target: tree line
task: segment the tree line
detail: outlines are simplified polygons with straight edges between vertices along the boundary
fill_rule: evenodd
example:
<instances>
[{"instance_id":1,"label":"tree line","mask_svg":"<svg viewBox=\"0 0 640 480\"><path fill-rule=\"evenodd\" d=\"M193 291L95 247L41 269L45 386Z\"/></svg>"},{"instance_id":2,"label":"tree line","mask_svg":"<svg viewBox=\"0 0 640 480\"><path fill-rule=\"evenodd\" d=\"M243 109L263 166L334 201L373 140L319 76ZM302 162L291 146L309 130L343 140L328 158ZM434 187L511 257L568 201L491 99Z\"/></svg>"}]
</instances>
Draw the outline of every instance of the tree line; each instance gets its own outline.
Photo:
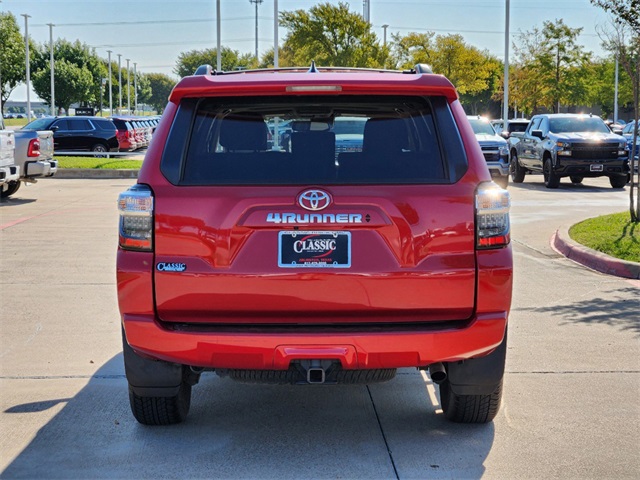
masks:
<instances>
[{"instance_id":1,"label":"tree line","mask_svg":"<svg viewBox=\"0 0 640 480\"><path fill-rule=\"evenodd\" d=\"M385 45L372 30L372 26L342 3L335 5L325 3L313 6L308 10L280 11L279 23L288 31L279 50L279 66L303 66L315 61L317 65L404 69L409 69L418 63L427 63L438 73L446 75L457 88L468 113L501 112L504 63L495 56L467 43L460 34L437 35L433 32L400 34L392 32L390 41ZM612 115L614 104L614 55L599 59L579 45L578 38L583 29L568 27L561 18L515 35L513 59L510 66L510 109L528 116L542 110L555 111L567 106L585 106L600 107L604 115ZM86 44L59 39L54 43L56 107L67 110L72 103L96 107L109 102L108 82L103 89L102 79L108 77L108 63ZM0 80L3 102L25 77L24 41L15 18L11 13L1 13L0 18ZM137 74L138 102L152 105L158 112L163 109L175 81L169 76L159 73ZM30 43L33 89L43 101L50 102L49 44ZM221 50L222 70L229 70L273 67L273 47L259 58L223 46ZM216 65L217 49L183 51L179 56L173 72L180 77L191 75L200 64ZM129 84L126 68L119 71L117 62L112 62L112 93L114 104L118 106L119 80L121 75L123 105L130 94L133 103L133 73ZM620 73L619 106L632 106L634 94L631 78L623 68Z\"/></svg>"}]
</instances>

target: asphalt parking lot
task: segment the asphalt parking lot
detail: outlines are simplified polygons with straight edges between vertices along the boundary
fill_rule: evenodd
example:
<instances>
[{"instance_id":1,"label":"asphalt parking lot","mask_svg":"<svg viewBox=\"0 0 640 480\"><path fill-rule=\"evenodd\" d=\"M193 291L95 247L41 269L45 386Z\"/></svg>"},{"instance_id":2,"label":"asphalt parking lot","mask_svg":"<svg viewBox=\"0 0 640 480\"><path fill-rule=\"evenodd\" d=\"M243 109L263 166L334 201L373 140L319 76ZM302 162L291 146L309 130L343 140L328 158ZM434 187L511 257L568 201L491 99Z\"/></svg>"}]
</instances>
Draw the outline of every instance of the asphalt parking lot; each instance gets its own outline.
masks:
<instances>
[{"instance_id":1,"label":"asphalt parking lot","mask_svg":"<svg viewBox=\"0 0 640 480\"><path fill-rule=\"evenodd\" d=\"M541 177L533 177L521 185L511 187L515 281L503 406L494 423L477 427L447 423L440 410L437 390L426 375L406 368L391 382L372 386L280 387L241 384L209 374L194 389L191 411L185 424L151 429L137 424L130 413L122 361L114 269L117 241L116 197L134 180L45 179L35 185L21 188L14 198L0 203L2 309L0 325L0 476L4 478L407 478L640 478L640 282L599 274L562 257L548 243L556 228L588 217L626 209L629 190L612 190L606 180L585 180L584 185L563 184L556 192L544 188Z\"/></svg>"}]
</instances>

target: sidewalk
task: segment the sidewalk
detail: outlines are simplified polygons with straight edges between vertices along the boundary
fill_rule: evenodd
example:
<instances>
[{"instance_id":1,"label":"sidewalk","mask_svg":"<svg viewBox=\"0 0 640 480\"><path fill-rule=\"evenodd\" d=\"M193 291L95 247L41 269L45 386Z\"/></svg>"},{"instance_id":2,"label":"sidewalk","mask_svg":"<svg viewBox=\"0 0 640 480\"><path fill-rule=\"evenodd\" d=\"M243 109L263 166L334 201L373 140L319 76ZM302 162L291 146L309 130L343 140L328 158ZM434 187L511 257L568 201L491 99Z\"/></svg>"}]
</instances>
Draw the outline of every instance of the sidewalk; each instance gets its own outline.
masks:
<instances>
[{"instance_id":1,"label":"sidewalk","mask_svg":"<svg viewBox=\"0 0 640 480\"><path fill-rule=\"evenodd\" d=\"M640 279L640 263L627 261L615 258L589 248L574 241L569 237L568 227L560 227L551 238L551 247L568 258L587 267L605 274L634 279Z\"/></svg>"}]
</instances>

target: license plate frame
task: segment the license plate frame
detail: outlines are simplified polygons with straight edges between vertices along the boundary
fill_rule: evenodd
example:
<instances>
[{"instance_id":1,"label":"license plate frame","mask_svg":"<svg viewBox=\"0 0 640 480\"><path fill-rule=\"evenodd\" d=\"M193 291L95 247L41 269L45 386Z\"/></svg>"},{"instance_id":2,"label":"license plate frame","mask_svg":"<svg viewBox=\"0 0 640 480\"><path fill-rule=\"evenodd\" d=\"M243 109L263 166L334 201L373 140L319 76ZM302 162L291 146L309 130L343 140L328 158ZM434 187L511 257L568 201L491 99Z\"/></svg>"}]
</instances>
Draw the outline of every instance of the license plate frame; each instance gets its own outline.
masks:
<instances>
[{"instance_id":1,"label":"license plate frame","mask_svg":"<svg viewBox=\"0 0 640 480\"><path fill-rule=\"evenodd\" d=\"M604 170L604 165L602 164L591 164L590 167L590 171L593 172L603 172Z\"/></svg>"},{"instance_id":2,"label":"license plate frame","mask_svg":"<svg viewBox=\"0 0 640 480\"><path fill-rule=\"evenodd\" d=\"M345 231L280 231L278 235L278 268L327 268L331 269L350 268L352 251L351 232Z\"/></svg>"}]
</instances>

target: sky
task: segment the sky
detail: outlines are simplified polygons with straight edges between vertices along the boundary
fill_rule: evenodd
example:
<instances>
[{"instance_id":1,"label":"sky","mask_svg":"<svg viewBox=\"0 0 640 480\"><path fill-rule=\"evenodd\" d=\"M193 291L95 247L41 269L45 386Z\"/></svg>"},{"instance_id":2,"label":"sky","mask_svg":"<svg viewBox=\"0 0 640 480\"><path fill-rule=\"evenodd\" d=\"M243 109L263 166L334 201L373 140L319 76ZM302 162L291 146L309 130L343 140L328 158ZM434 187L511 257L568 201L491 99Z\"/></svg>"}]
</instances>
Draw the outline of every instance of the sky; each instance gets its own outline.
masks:
<instances>
[{"instance_id":1,"label":"sky","mask_svg":"<svg viewBox=\"0 0 640 480\"><path fill-rule=\"evenodd\" d=\"M49 23L54 23L53 36L71 41L79 40L95 48L98 55L107 58L107 50L113 50L112 60L117 61L119 53L124 68L128 57L131 69L137 62L137 71L145 73L158 72L174 76L173 70L179 53L194 49L216 48L216 0L0 0L0 11L14 13L24 35L24 13L29 15L29 35L38 43L49 42ZM461 34L467 42L504 60L505 0L370 0L370 21L379 39L384 38L382 25L389 24L387 34L417 32L433 31L437 34ZM604 56L596 29L609 23L609 16L586 0L510 0L510 22L511 42L516 41L518 33L542 27L544 21L561 19L572 28L584 28L578 41L597 56ZM255 0L220 0L221 44L244 53L255 51ZM272 47L274 38L274 0L256 0L261 2L258 6L258 38L260 55ZM278 11L307 9L320 2L316 0L278 0ZM9 100L26 100L26 88L23 84L15 89ZM355 12L363 13L363 0L343 1ZM286 35L286 29L279 28L280 43ZM334 4L339 0L323 0ZM38 100L33 93L30 99Z\"/></svg>"}]
</instances>

